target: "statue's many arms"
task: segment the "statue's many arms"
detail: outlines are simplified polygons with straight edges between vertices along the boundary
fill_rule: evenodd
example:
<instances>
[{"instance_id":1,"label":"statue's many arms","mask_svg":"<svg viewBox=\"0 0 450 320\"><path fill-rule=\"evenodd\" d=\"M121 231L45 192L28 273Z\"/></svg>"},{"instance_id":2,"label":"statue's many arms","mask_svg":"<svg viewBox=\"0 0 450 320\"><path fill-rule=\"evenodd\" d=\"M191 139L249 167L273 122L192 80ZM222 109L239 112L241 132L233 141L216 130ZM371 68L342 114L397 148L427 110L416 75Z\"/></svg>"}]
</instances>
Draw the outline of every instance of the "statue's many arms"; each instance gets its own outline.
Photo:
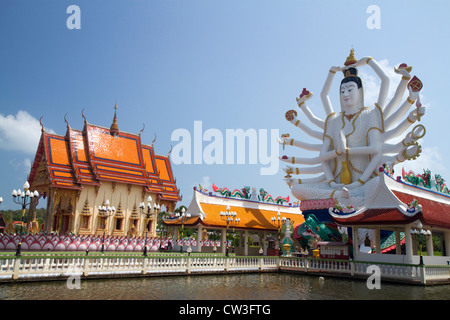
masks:
<instances>
[{"instance_id":1,"label":"statue's many arms","mask_svg":"<svg viewBox=\"0 0 450 320\"><path fill-rule=\"evenodd\" d=\"M421 125L416 125L411 131L406 131L425 113L425 108L420 105L419 94L422 84L416 77L412 78L410 73L412 68L403 64L393 70L402 77L392 99L388 103L387 98L390 79L375 59L368 57L355 60L353 48L343 67L333 65L330 69L320 96L326 116L325 120L319 118L307 107L307 102L314 95L305 88L297 99L297 103L300 109L319 130L311 128L297 117L297 111L291 110L286 113L286 119L312 137L317 139L321 143L313 144L294 139L288 139L289 134L285 134L278 141L282 144L318 152L318 156L310 158L282 156L281 160L290 164L284 169L287 174L285 180L292 189L292 194L300 200L335 198L345 204L351 198L353 204L357 206L365 201L365 197L378 184L378 168L384 164L388 164L392 168L394 164L416 158L421 153L421 147L416 141L425 135L425 128ZM363 84L356 68L369 65L381 80L378 99L374 106L365 106ZM334 77L340 71L344 76L340 85L340 98L341 112L335 112L329 98L329 93ZM303 179L294 178L291 176L304 174L316 174L315 177ZM403 134L403 140L397 143L388 143ZM408 88L409 94L407 99L401 103L404 92ZM294 164L307 165L295 168ZM409 111L415 102L417 106Z\"/></svg>"}]
</instances>

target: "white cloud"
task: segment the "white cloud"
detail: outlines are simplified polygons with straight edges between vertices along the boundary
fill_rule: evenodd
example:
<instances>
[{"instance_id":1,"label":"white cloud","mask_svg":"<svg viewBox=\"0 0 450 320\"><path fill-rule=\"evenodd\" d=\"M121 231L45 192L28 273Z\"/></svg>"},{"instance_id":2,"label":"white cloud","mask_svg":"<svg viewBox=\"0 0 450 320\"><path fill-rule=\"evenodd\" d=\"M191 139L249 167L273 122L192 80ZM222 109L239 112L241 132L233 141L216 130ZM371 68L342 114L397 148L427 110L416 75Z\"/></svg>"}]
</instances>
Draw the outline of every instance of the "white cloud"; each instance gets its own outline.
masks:
<instances>
[{"instance_id":1,"label":"white cloud","mask_svg":"<svg viewBox=\"0 0 450 320\"><path fill-rule=\"evenodd\" d=\"M210 181L210 177L208 176L204 176L201 182L200 181L200 185L204 188L202 189L207 189L209 192L209 188L210 189L212 185Z\"/></svg>"},{"instance_id":2,"label":"white cloud","mask_svg":"<svg viewBox=\"0 0 450 320\"><path fill-rule=\"evenodd\" d=\"M24 171L27 173L29 173L31 169L32 162L30 158L25 158L22 163L23 167L24 167Z\"/></svg>"},{"instance_id":3,"label":"white cloud","mask_svg":"<svg viewBox=\"0 0 450 320\"><path fill-rule=\"evenodd\" d=\"M38 119L35 118L25 111L19 110L16 115L7 115L5 116L0 114L0 149L11 151L17 151L32 155L35 153L38 145L41 132L41 127ZM46 130L49 132L54 132L51 130Z\"/></svg>"},{"instance_id":4,"label":"white cloud","mask_svg":"<svg viewBox=\"0 0 450 320\"><path fill-rule=\"evenodd\" d=\"M370 66L363 68L359 67L359 74L363 82L364 90L364 95L365 105L368 106L373 107L375 102L377 101L380 87L380 80L378 76L374 73ZM386 72L390 79L389 92L387 101L391 100L399 83L401 79L401 75L397 74L394 70L394 66L390 65L388 59L383 59L378 62L382 69ZM367 68L371 70L368 72ZM405 94L408 92L405 90Z\"/></svg>"},{"instance_id":5,"label":"white cloud","mask_svg":"<svg viewBox=\"0 0 450 320\"><path fill-rule=\"evenodd\" d=\"M22 160L18 160L14 159L9 160L9 164L16 170L21 171L24 173L29 174L29 173L31 169L32 161L30 158L26 158Z\"/></svg>"}]
</instances>

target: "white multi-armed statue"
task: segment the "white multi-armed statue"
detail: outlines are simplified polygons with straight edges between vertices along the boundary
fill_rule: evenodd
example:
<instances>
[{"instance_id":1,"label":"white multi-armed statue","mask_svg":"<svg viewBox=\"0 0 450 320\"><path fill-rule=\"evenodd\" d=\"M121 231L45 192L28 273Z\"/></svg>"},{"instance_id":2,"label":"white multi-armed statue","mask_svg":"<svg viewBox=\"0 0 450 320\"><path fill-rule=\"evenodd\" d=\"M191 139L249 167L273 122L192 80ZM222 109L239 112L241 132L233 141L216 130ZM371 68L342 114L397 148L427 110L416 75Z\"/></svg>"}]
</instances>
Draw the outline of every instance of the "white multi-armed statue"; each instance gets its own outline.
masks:
<instances>
[{"instance_id":1,"label":"white multi-armed statue","mask_svg":"<svg viewBox=\"0 0 450 320\"><path fill-rule=\"evenodd\" d=\"M284 145L289 145L312 151L318 151L318 156L310 158L282 156L281 160L290 164L284 169L287 174L285 180L292 189L292 193L298 200L325 199L335 199L344 205L360 206L376 187L379 182L379 166L388 165L391 169L394 164L416 158L421 153L421 148L417 141L425 135L424 125L417 125L407 133L407 129L424 115L426 109L420 105L419 92L423 85L418 78L410 76L411 67L403 64L393 70L402 78L391 101L387 101L390 78L375 59L366 57L356 60L352 49L343 67L333 65L330 69L320 96L326 116L325 121L313 114L306 104L314 95L305 88L297 99L297 103L300 109L319 130L312 129L299 119L295 110L291 110L286 113L286 119L312 137L320 141L315 145L290 138L288 134L282 136L279 142ZM365 106L362 81L358 74L358 69L366 65L370 66L381 80L378 99L373 107ZM329 93L335 74L341 70L344 75L340 85L340 98L341 112L335 112L329 98ZM291 175L317 174L312 178L298 179ZM402 98L406 89L410 90L407 99L401 104ZM391 142L396 138L398 142L401 134L404 134L404 139L397 143ZM294 164L307 165L295 168ZM416 104L413 110L409 111L414 104Z\"/></svg>"}]
</instances>

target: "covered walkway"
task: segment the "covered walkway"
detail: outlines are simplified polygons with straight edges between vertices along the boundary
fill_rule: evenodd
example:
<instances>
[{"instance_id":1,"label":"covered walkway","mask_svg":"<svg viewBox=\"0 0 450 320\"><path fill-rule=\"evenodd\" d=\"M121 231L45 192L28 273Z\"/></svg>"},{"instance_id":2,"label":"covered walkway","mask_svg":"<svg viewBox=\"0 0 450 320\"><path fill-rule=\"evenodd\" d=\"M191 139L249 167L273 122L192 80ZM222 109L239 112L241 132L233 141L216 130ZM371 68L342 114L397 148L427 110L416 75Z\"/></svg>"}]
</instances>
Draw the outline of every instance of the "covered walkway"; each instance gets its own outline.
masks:
<instances>
[{"instance_id":1,"label":"covered walkway","mask_svg":"<svg viewBox=\"0 0 450 320\"><path fill-rule=\"evenodd\" d=\"M203 236L203 239L197 239L197 246L191 249L196 252L202 252L202 243L206 243L207 231L218 230L221 232L220 246L217 250L225 254L227 247L226 245L230 239L229 233L239 232L239 246L235 249L237 254L249 256L249 234L254 233L258 235L260 245L264 251L265 256L268 252L268 241L266 241L269 234L278 235L283 224L288 224L297 225L303 223L304 219L298 205L294 205L287 203L279 203L260 201L255 197L251 198L224 197L205 192L194 187L193 198L188 208L183 214L164 220L166 226L173 229L175 237L179 234L179 229L189 228L193 228L197 230L197 234Z\"/></svg>"}]
</instances>

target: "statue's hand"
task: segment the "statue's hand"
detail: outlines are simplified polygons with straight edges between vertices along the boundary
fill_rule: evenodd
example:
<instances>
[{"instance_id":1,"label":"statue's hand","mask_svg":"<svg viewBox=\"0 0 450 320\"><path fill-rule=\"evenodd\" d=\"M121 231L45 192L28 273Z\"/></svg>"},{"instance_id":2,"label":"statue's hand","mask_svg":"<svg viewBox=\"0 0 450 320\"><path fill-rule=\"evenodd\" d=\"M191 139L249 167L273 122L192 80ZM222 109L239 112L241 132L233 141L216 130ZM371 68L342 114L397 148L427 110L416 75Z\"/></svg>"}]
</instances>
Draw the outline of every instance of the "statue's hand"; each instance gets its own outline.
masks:
<instances>
[{"instance_id":1,"label":"statue's hand","mask_svg":"<svg viewBox=\"0 0 450 320\"><path fill-rule=\"evenodd\" d=\"M394 67L394 72L403 76L409 78L411 77L410 72L411 68L406 68Z\"/></svg>"},{"instance_id":2,"label":"statue's hand","mask_svg":"<svg viewBox=\"0 0 450 320\"><path fill-rule=\"evenodd\" d=\"M304 103L312 98L313 94L313 93L309 91L304 88L302 92L299 97L296 98L298 106L301 107Z\"/></svg>"},{"instance_id":3,"label":"statue's hand","mask_svg":"<svg viewBox=\"0 0 450 320\"><path fill-rule=\"evenodd\" d=\"M408 87L409 93L409 99L413 100L413 101L417 100L419 96L419 92L417 91L413 91L411 87L410 86Z\"/></svg>"},{"instance_id":4,"label":"statue's hand","mask_svg":"<svg viewBox=\"0 0 450 320\"><path fill-rule=\"evenodd\" d=\"M339 72L343 70L343 68L339 66L333 66L330 68L330 72L335 72L333 73Z\"/></svg>"},{"instance_id":5,"label":"statue's hand","mask_svg":"<svg viewBox=\"0 0 450 320\"><path fill-rule=\"evenodd\" d=\"M288 186L289 185L291 188L294 183L294 179L292 178L285 178L284 180Z\"/></svg>"},{"instance_id":6,"label":"statue's hand","mask_svg":"<svg viewBox=\"0 0 450 320\"><path fill-rule=\"evenodd\" d=\"M417 120L419 116L422 117L425 113L425 107L420 107L413 110L409 113L408 119L414 122Z\"/></svg>"},{"instance_id":7,"label":"statue's hand","mask_svg":"<svg viewBox=\"0 0 450 320\"><path fill-rule=\"evenodd\" d=\"M354 189L361 186L362 184L359 182L354 182L345 186L348 189Z\"/></svg>"},{"instance_id":8,"label":"statue's hand","mask_svg":"<svg viewBox=\"0 0 450 320\"><path fill-rule=\"evenodd\" d=\"M344 153L345 153L346 147L346 138L344 133L343 130L340 130L339 135L339 137L335 143L336 144L335 148L336 152L340 155Z\"/></svg>"},{"instance_id":9,"label":"statue's hand","mask_svg":"<svg viewBox=\"0 0 450 320\"><path fill-rule=\"evenodd\" d=\"M295 169L291 166L285 166L287 167L283 168L283 172L284 170L286 174L293 174L294 170Z\"/></svg>"},{"instance_id":10,"label":"statue's hand","mask_svg":"<svg viewBox=\"0 0 450 320\"><path fill-rule=\"evenodd\" d=\"M337 183L333 180L329 182L330 187L334 189L342 189L345 185L341 183Z\"/></svg>"},{"instance_id":11,"label":"statue's hand","mask_svg":"<svg viewBox=\"0 0 450 320\"><path fill-rule=\"evenodd\" d=\"M372 60L372 57L364 57L360 59L355 63L351 65L347 66L347 68L352 67L358 67L366 65L371 58Z\"/></svg>"},{"instance_id":12,"label":"statue's hand","mask_svg":"<svg viewBox=\"0 0 450 320\"><path fill-rule=\"evenodd\" d=\"M424 107L420 107L415 110L418 112L419 116L423 116L425 113L426 108Z\"/></svg>"},{"instance_id":13,"label":"statue's hand","mask_svg":"<svg viewBox=\"0 0 450 320\"><path fill-rule=\"evenodd\" d=\"M280 145L281 144L282 145L286 143L287 139L286 137L282 137L281 139L277 137L277 139Z\"/></svg>"}]
</instances>

